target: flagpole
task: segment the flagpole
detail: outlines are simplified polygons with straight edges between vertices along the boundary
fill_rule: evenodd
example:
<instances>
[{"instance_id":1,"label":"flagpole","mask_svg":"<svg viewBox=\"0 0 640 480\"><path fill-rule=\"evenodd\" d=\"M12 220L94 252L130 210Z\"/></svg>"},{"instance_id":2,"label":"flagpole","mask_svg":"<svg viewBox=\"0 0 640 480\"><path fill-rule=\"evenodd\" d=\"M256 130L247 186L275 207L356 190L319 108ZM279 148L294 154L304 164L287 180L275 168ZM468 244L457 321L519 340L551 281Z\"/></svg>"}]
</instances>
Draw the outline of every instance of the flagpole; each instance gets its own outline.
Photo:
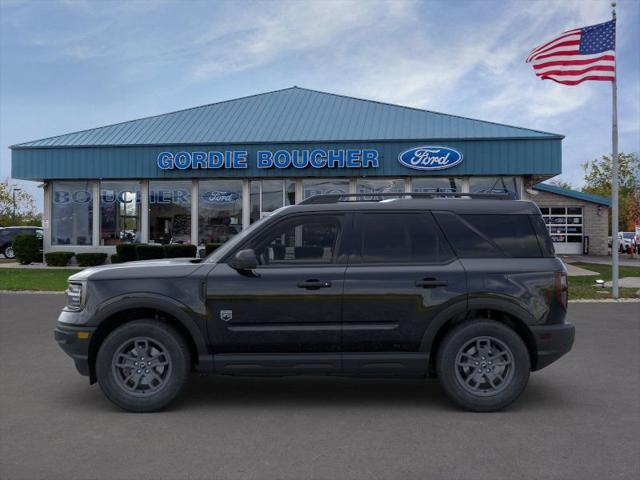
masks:
<instances>
[{"instance_id":1,"label":"flagpole","mask_svg":"<svg viewBox=\"0 0 640 480\"><path fill-rule=\"evenodd\" d=\"M612 229L612 297L616 300L619 296L619 258L618 219L619 215L618 202L618 132L617 109L617 54L616 56L615 75L612 84L612 162L611 166L612 170L612 174L611 178L612 182L611 194L612 204L612 214L611 219ZM616 2L612 2L612 18L616 20Z\"/></svg>"}]
</instances>

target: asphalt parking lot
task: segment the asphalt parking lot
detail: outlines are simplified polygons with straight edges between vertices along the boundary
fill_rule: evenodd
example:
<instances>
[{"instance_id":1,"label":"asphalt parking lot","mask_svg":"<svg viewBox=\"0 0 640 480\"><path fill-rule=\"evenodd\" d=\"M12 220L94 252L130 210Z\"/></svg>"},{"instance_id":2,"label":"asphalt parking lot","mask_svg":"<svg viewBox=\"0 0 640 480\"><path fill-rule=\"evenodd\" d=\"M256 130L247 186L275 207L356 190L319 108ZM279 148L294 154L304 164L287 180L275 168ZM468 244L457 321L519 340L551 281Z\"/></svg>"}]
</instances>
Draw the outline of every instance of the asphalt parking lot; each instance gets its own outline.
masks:
<instances>
[{"instance_id":1,"label":"asphalt parking lot","mask_svg":"<svg viewBox=\"0 0 640 480\"><path fill-rule=\"evenodd\" d=\"M436 381L315 378L244 379L195 376L178 402L169 411L153 414L131 414L120 411L104 398L99 388L77 374L71 361L52 340L53 323L64 301L61 295L0 294L0 479L119 479L123 478L154 479L293 479L314 478L411 479L415 478L536 479L640 478L640 304L571 304L570 317L577 325L575 350L557 363L532 375L527 391L510 410L491 414L466 413L455 408L445 398Z\"/></svg>"}]
</instances>

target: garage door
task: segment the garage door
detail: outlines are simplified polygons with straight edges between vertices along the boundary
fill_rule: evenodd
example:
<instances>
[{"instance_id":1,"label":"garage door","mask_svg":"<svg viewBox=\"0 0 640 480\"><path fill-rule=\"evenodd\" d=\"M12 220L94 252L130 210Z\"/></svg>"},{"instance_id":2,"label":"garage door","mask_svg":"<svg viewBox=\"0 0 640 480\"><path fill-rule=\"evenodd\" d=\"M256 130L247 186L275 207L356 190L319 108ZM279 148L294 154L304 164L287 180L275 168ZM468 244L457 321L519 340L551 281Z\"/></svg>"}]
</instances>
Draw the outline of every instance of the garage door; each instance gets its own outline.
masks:
<instances>
[{"instance_id":1,"label":"garage door","mask_svg":"<svg viewBox=\"0 0 640 480\"><path fill-rule=\"evenodd\" d=\"M581 254L583 251L583 212L582 207L552 207L540 207L545 222L549 230L557 254Z\"/></svg>"}]
</instances>

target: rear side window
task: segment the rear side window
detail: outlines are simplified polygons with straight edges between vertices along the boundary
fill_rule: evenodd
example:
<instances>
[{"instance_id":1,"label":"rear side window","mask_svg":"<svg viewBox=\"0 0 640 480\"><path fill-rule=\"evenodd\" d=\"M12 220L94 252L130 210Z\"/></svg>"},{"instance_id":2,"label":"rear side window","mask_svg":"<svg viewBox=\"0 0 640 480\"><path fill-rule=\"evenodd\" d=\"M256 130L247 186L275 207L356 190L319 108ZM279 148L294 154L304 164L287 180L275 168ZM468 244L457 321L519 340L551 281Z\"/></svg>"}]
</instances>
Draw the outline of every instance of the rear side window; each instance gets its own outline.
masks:
<instances>
[{"instance_id":1,"label":"rear side window","mask_svg":"<svg viewBox=\"0 0 640 480\"><path fill-rule=\"evenodd\" d=\"M445 262L453 258L453 253L430 214L422 213L363 213L358 215L356 228L357 242L357 249L360 253L362 263L440 263Z\"/></svg>"},{"instance_id":2,"label":"rear side window","mask_svg":"<svg viewBox=\"0 0 640 480\"><path fill-rule=\"evenodd\" d=\"M542 254L535 231L528 215L476 214L457 215L447 212L439 212L436 216L447 237L460 257L473 258L493 258L502 257L525 258L540 258Z\"/></svg>"},{"instance_id":3,"label":"rear side window","mask_svg":"<svg viewBox=\"0 0 640 480\"><path fill-rule=\"evenodd\" d=\"M530 219L535 231L538 238L538 242L541 249L544 257L555 257L555 250L546 225L543 219L540 215L531 215Z\"/></svg>"}]
</instances>

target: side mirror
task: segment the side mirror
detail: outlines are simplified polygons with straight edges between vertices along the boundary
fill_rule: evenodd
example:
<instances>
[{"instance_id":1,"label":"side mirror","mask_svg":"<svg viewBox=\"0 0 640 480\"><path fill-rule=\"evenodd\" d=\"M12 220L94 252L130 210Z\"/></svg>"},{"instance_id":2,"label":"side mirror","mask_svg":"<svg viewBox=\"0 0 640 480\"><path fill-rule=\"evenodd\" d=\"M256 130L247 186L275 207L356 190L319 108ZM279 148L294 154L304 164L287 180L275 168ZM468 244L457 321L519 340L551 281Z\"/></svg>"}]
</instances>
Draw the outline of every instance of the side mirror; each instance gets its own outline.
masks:
<instances>
[{"instance_id":1,"label":"side mirror","mask_svg":"<svg viewBox=\"0 0 640 480\"><path fill-rule=\"evenodd\" d=\"M252 271L258 267L258 261L255 253L253 249L245 249L237 252L234 257L231 263L232 268L241 271Z\"/></svg>"}]
</instances>

